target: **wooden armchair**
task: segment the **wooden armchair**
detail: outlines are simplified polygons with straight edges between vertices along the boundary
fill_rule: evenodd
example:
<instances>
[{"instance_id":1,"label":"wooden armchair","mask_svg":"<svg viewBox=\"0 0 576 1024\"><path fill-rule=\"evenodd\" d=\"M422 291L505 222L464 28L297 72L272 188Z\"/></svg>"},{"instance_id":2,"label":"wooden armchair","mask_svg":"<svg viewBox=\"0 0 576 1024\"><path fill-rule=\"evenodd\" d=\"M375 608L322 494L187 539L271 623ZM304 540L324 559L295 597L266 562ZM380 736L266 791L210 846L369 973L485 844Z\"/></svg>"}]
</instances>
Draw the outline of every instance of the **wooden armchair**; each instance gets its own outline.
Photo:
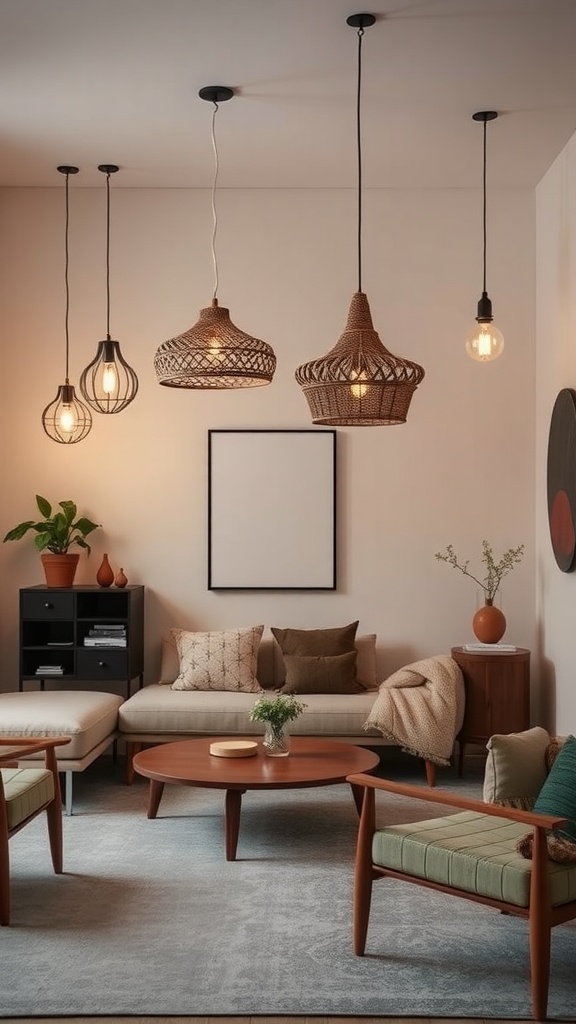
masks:
<instances>
[{"instance_id":1,"label":"wooden armchair","mask_svg":"<svg viewBox=\"0 0 576 1024\"><path fill-rule=\"evenodd\" d=\"M56 873L62 873L62 806L55 747L68 743L71 737L43 738L13 737L0 739L0 925L8 925L10 921L10 892L9 839L45 809L47 816L49 840L53 866ZM45 766L18 767L18 759L41 751L45 751Z\"/></svg>"},{"instance_id":2,"label":"wooden armchair","mask_svg":"<svg viewBox=\"0 0 576 1024\"><path fill-rule=\"evenodd\" d=\"M549 979L551 928L576 918L576 867L548 860L546 831L565 823L566 819L498 805L357 773L347 778L349 784L365 789L359 826L354 883L353 926L353 949L358 956L364 956L369 920L373 882L388 876L493 907L501 912L519 915L528 919L529 929L531 989L533 1015L536 1020L546 1019ZM460 809L459 813L436 819L376 828L376 790L393 793ZM531 829L533 833L532 860L525 859L516 850L516 842Z\"/></svg>"}]
</instances>

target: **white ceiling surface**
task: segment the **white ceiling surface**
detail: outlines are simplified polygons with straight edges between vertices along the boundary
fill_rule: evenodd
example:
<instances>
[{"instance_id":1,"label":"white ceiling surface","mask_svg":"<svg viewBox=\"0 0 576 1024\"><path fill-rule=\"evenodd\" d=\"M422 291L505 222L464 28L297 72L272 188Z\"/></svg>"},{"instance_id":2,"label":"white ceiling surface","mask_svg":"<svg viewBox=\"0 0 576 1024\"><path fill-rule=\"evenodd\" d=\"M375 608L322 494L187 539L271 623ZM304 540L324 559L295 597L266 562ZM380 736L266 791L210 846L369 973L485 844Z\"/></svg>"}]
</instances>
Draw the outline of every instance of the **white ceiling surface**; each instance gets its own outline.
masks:
<instances>
[{"instance_id":1,"label":"white ceiling surface","mask_svg":"<svg viewBox=\"0 0 576 1024\"><path fill-rule=\"evenodd\" d=\"M221 188L335 188L356 186L356 31L345 24L347 15L367 10L378 19L364 34L363 51L362 142L365 188L431 188L478 187L481 181L483 127L471 119L474 111L494 108L501 116L487 128L488 187L534 187L576 129L576 0L368 0L366 7L349 0L0 0L0 186L62 186L55 166L67 162L81 167L74 187L102 185L98 163L120 164L113 187L209 187L212 182L211 105L198 98L199 87L216 84L234 87L235 98L219 106L216 121Z\"/></svg>"}]
</instances>

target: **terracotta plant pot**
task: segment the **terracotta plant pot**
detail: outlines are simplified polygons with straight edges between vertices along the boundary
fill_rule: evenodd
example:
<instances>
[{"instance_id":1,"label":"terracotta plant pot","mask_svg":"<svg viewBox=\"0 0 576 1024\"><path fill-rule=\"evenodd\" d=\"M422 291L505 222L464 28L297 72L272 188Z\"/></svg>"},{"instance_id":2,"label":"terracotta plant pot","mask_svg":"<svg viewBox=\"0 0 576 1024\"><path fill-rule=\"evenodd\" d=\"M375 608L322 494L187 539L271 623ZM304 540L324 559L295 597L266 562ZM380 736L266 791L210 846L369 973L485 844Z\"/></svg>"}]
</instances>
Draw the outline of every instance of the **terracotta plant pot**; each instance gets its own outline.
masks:
<instances>
[{"instance_id":1,"label":"terracotta plant pot","mask_svg":"<svg viewBox=\"0 0 576 1024\"><path fill-rule=\"evenodd\" d=\"M70 587L73 585L79 558L79 553L74 554L72 553L61 554L45 553L40 556L43 564L47 586L56 588L61 587Z\"/></svg>"},{"instance_id":2,"label":"terracotta plant pot","mask_svg":"<svg viewBox=\"0 0 576 1024\"><path fill-rule=\"evenodd\" d=\"M476 612L473 618L472 623L474 634L481 643L498 643L504 635L506 628L506 619L503 613L500 609L493 605L492 601L488 600L485 605Z\"/></svg>"}]
</instances>

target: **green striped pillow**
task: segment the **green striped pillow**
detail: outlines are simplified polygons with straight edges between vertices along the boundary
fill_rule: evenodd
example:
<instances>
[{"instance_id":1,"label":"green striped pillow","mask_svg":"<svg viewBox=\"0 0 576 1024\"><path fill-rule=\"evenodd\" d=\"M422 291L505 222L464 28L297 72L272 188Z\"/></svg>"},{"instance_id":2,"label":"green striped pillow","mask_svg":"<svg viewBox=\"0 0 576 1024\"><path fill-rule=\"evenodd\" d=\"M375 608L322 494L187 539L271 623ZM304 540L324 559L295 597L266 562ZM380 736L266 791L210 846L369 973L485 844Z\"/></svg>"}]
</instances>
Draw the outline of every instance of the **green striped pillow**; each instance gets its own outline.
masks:
<instances>
[{"instance_id":1,"label":"green striped pillow","mask_svg":"<svg viewBox=\"0 0 576 1024\"><path fill-rule=\"evenodd\" d=\"M558 834L576 843L576 737L569 735L559 752L536 800L533 810L541 813L565 817L569 820L567 824L554 831Z\"/></svg>"}]
</instances>

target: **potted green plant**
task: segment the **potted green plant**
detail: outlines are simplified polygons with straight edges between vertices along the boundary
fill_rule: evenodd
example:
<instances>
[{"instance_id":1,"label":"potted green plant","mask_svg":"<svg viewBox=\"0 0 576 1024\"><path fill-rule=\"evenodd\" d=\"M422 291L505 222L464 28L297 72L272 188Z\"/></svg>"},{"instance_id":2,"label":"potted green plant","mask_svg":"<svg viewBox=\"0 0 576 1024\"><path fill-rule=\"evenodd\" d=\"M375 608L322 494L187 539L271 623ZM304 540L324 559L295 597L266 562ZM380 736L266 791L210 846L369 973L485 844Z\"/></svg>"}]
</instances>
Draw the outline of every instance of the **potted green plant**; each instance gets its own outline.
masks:
<instances>
[{"instance_id":1,"label":"potted green plant","mask_svg":"<svg viewBox=\"0 0 576 1024\"><path fill-rule=\"evenodd\" d=\"M100 526L84 516L77 517L77 504L70 500L65 500L58 503L58 510L54 510L48 499L36 494L37 507L43 519L39 521L29 520L22 522L9 531L3 538L4 542L9 541L20 540L30 531L35 531L34 543L41 555L47 585L53 587L67 587L73 584L80 553L68 552L71 546L76 545L90 553L91 549L85 538Z\"/></svg>"},{"instance_id":2,"label":"potted green plant","mask_svg":"<svg viewBox=\"0 0 576 1024\"><path fill-rule=\"evenodd\" d=\"M292 695L277 694L273 697L261 697L256 701L249 714L250 720L266 723L263 744L266 753L271 756L288 756L290 749L290 739L287 727L289 722L296 719L305 709L307 705L298 700Z\"/></svg>"}]
</instances>

